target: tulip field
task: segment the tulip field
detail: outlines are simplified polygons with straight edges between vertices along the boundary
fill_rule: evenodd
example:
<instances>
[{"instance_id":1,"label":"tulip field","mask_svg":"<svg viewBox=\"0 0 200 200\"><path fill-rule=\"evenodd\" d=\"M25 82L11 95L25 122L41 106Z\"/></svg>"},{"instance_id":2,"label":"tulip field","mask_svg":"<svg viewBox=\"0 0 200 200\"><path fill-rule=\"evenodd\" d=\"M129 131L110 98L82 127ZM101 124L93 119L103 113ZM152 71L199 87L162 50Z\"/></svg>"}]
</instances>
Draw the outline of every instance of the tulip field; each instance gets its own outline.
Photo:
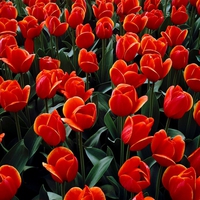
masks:
<instances>
[{"instance_id":1,"label":"tulip field","mask_svg":"<svg viewBox=\"0 0 200 200\"><path fill-rule=\"evenodd\" d=\"M200 200L200 0L11 0L1 0L0 5L0 200Z\"/></svg>"}]
</instances>

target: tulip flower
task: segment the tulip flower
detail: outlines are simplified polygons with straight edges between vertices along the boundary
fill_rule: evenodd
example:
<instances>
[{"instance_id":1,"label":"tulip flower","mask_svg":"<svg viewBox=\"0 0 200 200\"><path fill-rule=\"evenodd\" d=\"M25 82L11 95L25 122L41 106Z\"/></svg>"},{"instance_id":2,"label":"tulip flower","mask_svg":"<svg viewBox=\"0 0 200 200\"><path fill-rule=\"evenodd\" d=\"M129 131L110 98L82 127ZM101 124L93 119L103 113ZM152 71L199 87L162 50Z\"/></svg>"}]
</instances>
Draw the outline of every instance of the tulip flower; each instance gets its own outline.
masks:
<instances>
[{"instance_id":1,"label":"tulip flower","mask_svg":"<svg viewBox=\"0 0 200 200\"><path fill-rule=\"evenodd\" d=\"M1 58L1 60L7 64L12 72L15 73L24 73L28 72L32 64L35 57L35 54L30 54L25 50L18 47L11 48L11 47L6 46L6 58Z\"/></svg>"},{"instance_id":2,"label":"tulip flower","mask_svg":"<svg viewBox=\"0 0 200 200\"><path fill-rule=\"evenodd\" d=\"M94 124L96 119L97 110L96 109L96 105L93 103L89 103L85 104L84 100L81 98L77 96L76 96L68 99L65 103L63 107L63 110L64 118L62 118L63 122L64 122L69 125L72 130L82 132L86 129L87 129L91 128Z\"/></svg>"},{"instance_id":3,"label":"tulip flower","mask_svg":"<svg viewBox=\"0 0 200 200\"><path fill-rule=\"evenodd\" d=\"M182 5L182 6L177 9L176 8L175 6L172 7L171 16L171 21L174 23L172 24L178 25L185 24L183 23L187 22L188 18L188 13L187 15L186 7Z\"/></svg>"},{"instance_id":4,"label":"tulip flower","mask_svg":"<svg viewBox=\"0 0 200 200\"><path fill-rule=\"evenodd\" d=\"M46 4L45 3L44 10L44 15L45 19L50 16L55 16L53 17L59 18L61 14L61 11L59 7L56 3L50 2Z\"/></svg>"},{"instance_id":5,"label":"tulip flower","mask_svg":"<svg viewBox=\"0 0 200 200\"><path fill-rule=\"evenodd\" d=\"M54 110L51 114L49 113L43 113L37 116L34 123L34 130L36 134L43 138L44 141L48 144L53 146L57 146L60 142L64 142L66 137L65 128L60 116L57 111L58 110Z\"/></svg>"},{"instance_id":6,"label":"tulip flower","mask_svg":"<svg viewBox=\"0 0 200 200\"><path fill-rule=\"evenodd\" d=\"M191 153L188 157L188 160L190 164L190 166L194 168L196 172L198 178L200 175L200 168L199 164L200 160L200 147L198 148Z\"/></svg>"},{"instance_id":7,"label":"tulip flower","mask_svg":"<svg viewBox=\"0 0 200 200\"><path fill-rule=\"evenodd\" d=\"M154 9L158 9L158 8L160 4L161 0L145 0L144 3L144 8L143 6L144 11L148 11L148 12Z\"/></svg>"},{"instance_id":8,"label":"tulip flower","mask_svg":"<svg viewBox=\"0 0 200 200\"><path fill-rule=\"evenodd\" d=\"M181 160L184 154L185 148L185 143L180 135L178 135L173 138L168 137L166 131L162 129L161 130L155 133L152 140L151 145L152 156L161 166L165 166L166 167L172 165L173 165Z\"/></svg>"},{"instance_id":9,"label":"tulip flower","mask_svg":"<svg viewBox=\"0 0 200 200\"><path fill-rule=\"evenodd\" d=\"M2 141L5 135L5 133L1 133L0 136L0 143L2 143Z\"/></svg>"},{"instance_id":10,"label":"tulip flower","mask_svg":"<svg viewBox=\"0 0 200 200\"><path fill-rule=\"evenodd\" d=\"M0 195L1 193L0 199L3 200L10 200L14 197L17 192L17 191L21 185L22 181L19 173L16 168L10 165L2 165L0 168L0 178L1 176L0 185Z\"/></svg>"},{"instance_id":11,"label":"tulip flower","mask_svg":"<svg viewBox=\"0 0 200 200\"><path fill-rule=\"evenodd\" d=\"M184 46L180 45L176 45L171 51L170 53L170 57L172 61L172 67L177 70L182 69L184 69L188 63L189 56L189 52Z\"/></svg>"},{"instance_id":12,"label":"tulip flower","mask_svg":"<svg viewBox=\"0 0 200 200\"><path fill-rule=\"evenodd\" d=\"M1 18L0 19L0 34L10 34L14 36L18 35L16 34L17 30L17 21L15 19Z\"/></svg>"},{"instance_id":13,"label":"tulip flower","mask_svg":"<svg viewBox=\"0 0 200 200\"><path fill-rule=\"evenodd\" d=\"M146 25L148 20L147 16L143 16L138 14L130 13L132 14L129 14L124 18L123 25L124 30L127 32L139 33L144 29Z\"/></svg>"},{"instance_id":14,"label":"tulip flower","mask_svg":"<svg viewBox=\"0 0 200 200\"><path fill-rule=\"evenodd\" d=\"M134 33L127 32L122 36L116 35L116 42L117 40L116 49L116 55L118 59L122 59L126 61L127 62L129 62L133 60L138 52L140 47L140 41L138 36Z\"/></svg>"},{"instance_id":15,"label":"tulip flower","mask_svg":"<svg viewBox=\"0 0 200 200\"><path fill-rule=\"evenodd\" d=\"M179 85L175 85L177 86L171 86L167 89L166 94L164 100L164 105L163 107L165 115L169 118L178 119L180 119L186 112L190 110L193 104L193 99L191 95L183 90Z\"/></svg>"},{"instance_id":16,"label":"tulip flower","mask_svg":"<svg viewBox=\"0 0 200 200\"><path fill-rule=\"evenodd\" d=\"M18 12L16 8L13 4L12 1L1 1L0 4L0 18L16 19L18 15Z\"/></svg>"},{"instance_id":17,"label":"tulip flower","mask_svg":"<svg viewBox=\"0 0 200 200\"><path fill-rule=\"evenodd\" d=\"M165 38L168 43L169 46L172 47L176 46L177 45L181 45L185 39L187 35L188 31L187 29L183 30L182 31L179 27L175 26L167 26L166 30L161 32L161 35Z\"/></svg>"},{"instance_id":18,"label":"tulip flower","mask_svg":"<svg viewBox=\"0 0 200 200\"><path fill-rule=\"evenodd\" d=\"M106 39L111 37L113 32L114 24L114 23L111 18L107 17L103 17L101 18L97 21L95 30L96 34L97 37L101 39Z\"/></svg>"},{"instance_id":19,"label":"tulip flower","mask_svg":"<svg viewBox=\"0 0 200 200\"><path fill-rule=\"evenodd\" d=\"M150 132L154 122L154 119L151 117L149 118L143 115L139 114L132 116L128 116L125 121L122 131L121 135L122 141L130 146L130 150L133 151L138 151L146 147L152 141L153 137L154 136L148 136L149 132Z\"/></svg>"},{"instance_id":20,"label":"tulip flower","mask_svg":"<svg viewBox=\"0 0 200 200\"><path fill-rule=\"evenodd\" d=\"M172 6L176 6L174 7L179 8L182 6L186 7L188 5L189 1L190 0L180 0L182 1L178 0L172 0L172 3L171 1Z\"/></svg>"},{"instance_id":21,"label":"tulip flower","mask_svg":"<svg viewBox=\"0 0 200 200\"><path fill-rule=\"evenodd\" d=\"M88 199L102 200L106 200L106 199L105 195L101 189L101 188L95 186L90 188L86 185L85 185L83 189L82 189L78 187L72 187L66 194L64 198L64 200L74 199L77 200Z\"/></svg>"},{"instance_id":22,"label":"tulip flower","mask_svg":"<svg viewBox=\"0 0 200 200\"><path fill-rule=\"evenodd\" d=\"M189 0L189 3L193 6L195 7L196 6L196 2L199 0Z\"/></svg>"},{"instance_id":23,"label":"tulip flower","mask_svg":"<svg viewBox=\"0 0 200 200\"><path fill-rule=\"evenodd\" d=\"M139 98L138 97L136 90L133 86L126 84L119 84L112 92L111 97L109 100L109 106L111 110L115 115L120 116L128 116L128 115L136 113L144 104L148 99L148 97L147 96L143 96Z\"/></svg>"},{"instance_id":24,"label":"tulip flower","mask_svg":"<svg viewBox=\"0 0 200 200\"><path fill-rule=\"evenodd\" d=\"M200 100L198 101L197 102L194 106L193 117L196 122L198 125L199 127L200 125Z\"/></svg>"},{"instance_id":25,"label":"tulip flower","mask_svg":"<svg viewBox=\"0 0 200 200\"><path fill-rule=\"evenodd\" d=\"M134 156L129 159L128 158L118 171L119 181L121 184L127 191L135 193L138 193L150 186L150 171L149 167L145 162L141 161L140 157L136 156Z\"/></svg>"},{"instance_id":26,"label":"tulip flower","mask_svg":"<svg viewBox=\"0 0 200 200\"><path fill-rule=\"evenodd\" d=\"M48 70L56 69L60 68L60 60L56 59L53 58L49 56L44 56L46 57L39 58L39 65L40 71L45 70L43 69Z\"/></svg>"},{"instance_id":27,"label":"tulip flower","mask_svg":"<svg viewBox=\"0 0 200 200\"><path fill-rule=\"evenodd\" d=\"M140 68L142 72L150 81L155 82L162 79L167 75L171 68L172 64L172 62L170 58L167 59L163 62L160 54L147 54L143 55L140 61Z\"/></svg>"},{"instance_id":28,"label":"tulip flower","mask_svg":"<svg viewBox=\"0 0 200 200\"><path fill-rule=\"evenodd\" d=\"M131 200L155 200L155 199L149 196L144 197L142 190L141 192L140 192L134 196L135 197Z\"/></svg>"},{"instance_id":29,"label":"tulip flower","mask_svg":"<svg viewBox=\"0 0 200 200\"><path fill-rule=\"evenodd\" d=\"M77 76L72 76L74 77L70 77L66 82L64 86L64 90L62 92L67 99L72 98L70 97L78 96L82 98L85 103L88 99L89 99L92 94L94 89L92 88L91 88L86 91L85 88L85 83L82 78Z\"/></svg>"},{"instance_id":30,"label":"tulip flower","mask_svg":"<svg viewBox=\"0 0 200 200\"><path fill-rule=\"evenodd\" d=\"M199 16L200 14L200 0L197 0L196 5L196 9Z\"/></svg>"},{"instance_id":31,"label":"tulip flower","mask_svg":"<svg viewBox=\"0 0 200 200\"><path fill-rule=\"evenodd\" d=\"M47 163L42 162L43 167L50 172L53 180L59 183L63 183L65 181L70 182L74 180L77 174L78 170L78 161L71 150L65 147L60 146L55 148L48 154L47 159Z\"/></svg>"},{"instance_id":32,"label":"tulip flower","mask_svg":"<svg viewBox=\"0 0 200 200\"><path fill-rule=\"evenodd\" d=\"M86 49L82 48L79 53L78 58L78 64L79 66L82 70L83 71L87 73L92 73L98 70L99 68L97 58L95 53L91 51L88 52Z\"/></svg>"},{"instance_id":33,"label":"tulip flower","mask_svg":"<svg viewBox=\"0 0 200 200\"><path fill-rule=\"evenodd\" d=\"M86 25L81 24L77 25L76 30L76 37L75 41L76 45L80 48L86 48L86 49L90 47L94 44L95 36L92 31L92 29L89 23L85 24Z\"/></svg>"},{"instance_id":34,"label":"tulip flower","mask_svg":"<svg viewBox=\"0 0 200 200\"><path fill-rule=\"evenodd\" d=\"M133 86L136 88L137 88L143 84L145 82L146 78L147 77L142 74L139 74L138 71L138 65L135 63L128 65L127 64L124 60L120 59L116 61L115 62L112 66L110 70L110 76L112 83L116 86L121 83L125 83Z\"/></svg>"},{"instance_id":35,"label":"tulip flower","mask_svg":"<svg viewBox=\"0 0 200 200\"><path fill-rule=\"evenodd\" d=\"M6 80L0 84L0 104L5 111L12 112L17 112L21 110L27 105L29 97L30 91L30 87L31 86L27 85L22 89L18 82L15 80Z\"/></svg>"},{"instance_id":36,"label":"tulip flower","mask_svg":"<svg viewBox=\"0 0 200 200\"><path fill-rule=\"evenodd\" d=\"M177 165L172 165L167 168L164 172L162 178L162 183L164 187L164 188L168 190L172 199L173 200L180 200L184 199L191 200L198 200L200 197L199 186L200 188L200 178L196 178L196 174L194 168L192 167L187 168L184 166L180 164L175 164Z\"/></svg>"}]
</instances>

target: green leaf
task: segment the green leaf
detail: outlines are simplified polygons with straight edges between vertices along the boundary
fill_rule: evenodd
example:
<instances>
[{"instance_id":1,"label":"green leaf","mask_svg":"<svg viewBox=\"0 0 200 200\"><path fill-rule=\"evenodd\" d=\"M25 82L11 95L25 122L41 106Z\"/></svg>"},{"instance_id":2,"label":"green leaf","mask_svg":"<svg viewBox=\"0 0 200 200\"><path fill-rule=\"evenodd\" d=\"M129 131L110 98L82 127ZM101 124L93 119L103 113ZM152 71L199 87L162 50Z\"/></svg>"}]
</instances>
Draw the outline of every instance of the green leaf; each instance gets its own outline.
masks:
<instances>
[{"instance_id":1,"label":"green leaf","mask_svg":"<svg viewBox=\"0 0 200 200\"><path fill-rule=\"evenodd\" d=\"M111 161L112 161L113 157L108 156L102 159L93 166L93 167L88 174L85 181L86 183L89 187L93 187L102 177L110 165Z\"/></svg>"},{"instance_id":2,"label":"green leaf","mask_svg":"<svg viewBox=\"0 0 200 200\"><path fill-rule=\"evenodd\" d=\"M101 188L103 191L106 197L108 197L112 199L118 199L118 197L116 193L115 188L111 185L105 184L107 185L103 185Z\"/></svg>"},{"instance_id":3,"label":"green leaf","mask_svg":"<svg viewBox=\"0 0 200 200\"><path fill-rule=\"evenodd\" d=\"M44 185L42 185L39 192L39 200L50 200L47 193L46 188L45 190Z\"/></svg>"},{"instance_id":4,"label":"green leaf","mask_svg":"<svg viewBox=\"0 0 200 200\"><path fill-rule=\"evenodd\" d=\"M180 135L184 141L185 139L185 138L184 134L180 131L176 129L168 128L168 131L167 132L168 136L172 137L172 138L178 135Z\"/></svg>"},{"instance_id":5,"label":"green leaf","mask_svg":"<svg viewBox=\"0 0 200 200\"><path fill-rule=\"evenodd\" d=\"M14 166L19 172L20 173L22 172L28 160L29 156L29 152L24 143L24 140L21 140L12 147L9 151L2 159L0 163L0 166L6 164Z\"/></svg>"},{"instance_id":6,"label":"green leaf","mask_svg":"<svg viewBox=\"0 0 200 200\"><path fill-rule=\"evenodd\" d=\"M49 198L49 200L62 200L62 197L59 195L55 193L51 192L47 192L47 194Z\"/></svg>"}]
</instances>

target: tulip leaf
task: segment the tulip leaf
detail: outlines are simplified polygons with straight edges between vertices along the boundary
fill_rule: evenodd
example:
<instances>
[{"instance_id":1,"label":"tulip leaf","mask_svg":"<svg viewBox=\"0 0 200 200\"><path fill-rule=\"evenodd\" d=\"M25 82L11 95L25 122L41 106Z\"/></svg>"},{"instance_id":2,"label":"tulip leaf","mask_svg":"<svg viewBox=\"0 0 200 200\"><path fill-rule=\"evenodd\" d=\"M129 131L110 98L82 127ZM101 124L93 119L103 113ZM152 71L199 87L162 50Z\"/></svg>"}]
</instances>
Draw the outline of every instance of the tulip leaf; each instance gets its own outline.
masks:
<instances>
[{"instance_id":1,"label":"tulip leaf","mask_svg":"<svg viewBox=\"0 0 200 200\"><path fill-rule=\"evenodd\" d=\"M22 140L16 143L2 159L0 162L0 166L6 164L14 166L19 172L20 174L23 171L26 164L29 158L29 152L27 148L24 143L24 142L23 138Z\"/></svg>"},{"instance_id":2,"label":"tulip leaf","mask_svg":"<svg viewBox=\"0 0 200 200\"><path fill-rule=\"evenodd\" d=\"M42 185L39 192L39 199L46 200L50 200L47 193L46 188L45 190L44 185Z\"/></svg>"},{"instance_id":3,"label":"tulip leaf","mask_svg":"<svg viewBox=\"0 0 200 200\"><path fill-rule=\"evenodd\" d=\"M85 184L89 186L89 187L93 187L102 177L110 165L110 164L113 159L113 157L109 156L106 157L102 159L93 166L93 167L88 174L85 181L87 183Z\"/></svg>"},{"instance_id":4,"label":"tulip leaf","mask_svg":"<svg viewBox=\"0 0 200 200\"><path fill-rule=\"evenodd\" d=\"M184 141L185 139L185 138L184 134L180 131L176 129L168 128L168 131L167 132L168 136L172 137L172 138L178 135L180 135Z\"/></svg>"},{"instance_id":5,"label":"tulip leaf","mask_svg":"<svg viewBox=\"0 0 200 200\"><path fill-rule=\"evenodd\" d=\"M16 196L11 199L13 200L19 200Z\"/></svg>"},{"instance_id":6,"label":"tulip leaf","mask_svg":"<svg viewBox=\"0 0 200 200\"><path fill-rule=\"evenodd\" d=\"M115 188L111 185L106 184L108 185L103 185L101 188L103 191L106 197L108 197L112 199L118 199L118 196L117 196Z\"/></svg>"},{"instance_id":7,"label":"tulip leaf","mask_svg":"<svg viewBox=\"0 0 200 200\"><path fill-rule=\"evenodd\" d=\"M50 200L62 200L62 197L59 195L55 193L51 192L47 192L49 199Z\"/></svg>"}]
</instances>

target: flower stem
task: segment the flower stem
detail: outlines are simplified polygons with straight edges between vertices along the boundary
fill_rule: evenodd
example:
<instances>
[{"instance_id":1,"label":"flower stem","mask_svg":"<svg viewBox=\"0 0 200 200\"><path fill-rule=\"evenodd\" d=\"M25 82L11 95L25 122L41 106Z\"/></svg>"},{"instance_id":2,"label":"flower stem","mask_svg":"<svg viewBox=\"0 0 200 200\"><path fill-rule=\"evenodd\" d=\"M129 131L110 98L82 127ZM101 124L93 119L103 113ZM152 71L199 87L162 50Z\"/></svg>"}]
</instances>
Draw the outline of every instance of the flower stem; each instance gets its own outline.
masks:
<instances>
[{"instance_id":1,"label":"flower stem","mask_svg":"<svg viewBox=\"0 0 200 200\"><path fill-rule=\"evenodd\" d=\"M101 81L104 81L106 69L104 68L106 68L105 63L105 58L106 44L106 39L102 39L102 53L101 68Z\"/></svg>"},{"instance_id":2,"label":"flower stem","mask_svg":"<svg viewBox=\"0 0 200 200\"><path fill-rule=\"evenodd\" d=\"M121 139L120 146L120 165L121 167L124 162L124 143ZM118 126L118 128L120 135L121 138L121 133L123 128L124 118L123 117L119 117Z\"/></svg>"},{"instance_id":3,"label":"flower stem","mask_svg":"<svg viewBox=\"0 0 200 200\"><path fill-rule=\"evenodd\" d=\"M20 141L22 139L20 126L18 113L16 112L14 112L14 117L16 125L17 132L18 140Z\"/></svg>"},{"instance_id":4,"label":"flower stem","mask_svg":"<svg viewBox=\"0 0 200 200\"><path fill-rule=\"evenodd\" d=\"M160 185L161 181L162 174L163 168L161 165L159 168L157 179L156 182L156 189L155 200L158 200L159 198Z\"/></svg>"},{"instance_id":5,"label":"flower stem","mask_svg":"<svg viewBox=\"0 0 200 200\"><path fill-rule=\"evenodd\" d=\"M171 118L167 118L166 124L165 127L165 131L167 132L170 124Z\"/></svg>"},{"instance_id":6,"label":"flower stem","mask_svg":"<svg viewBox=\"0 0 200 200\"><path fill-rule=\"evenodd\" d=\"M153 82L152 81L152 85L150 89L150 104L149 113L149 117L152 117L153 113L153 99L154 91L154 87L155 83Z\"/></svg>"},{"instance_id":7,"label":"flower stem","mask_svg":"<svg viewBox=\"0 0 200 200\"><path fill-rule=\"evenodd\" d=\"M48 104L48 99L46 97L44 100L46 111L46 113L49 113Z\"/></svg>"},{"instance_id":8,"label":"flower stem","mask_svg":"<svg viewBox=\"0 0 200 200\"><path fill-rule=\"evenodd\" d=\"M89 88L89 73L86 73L86 92Z\"/></svg>"},{"instance_id":9,"label":"flower stem","mask_svg":"<svg viewBox=\"0 0 200 200\"><path fill-rule=\"evenodd\" d=\"M64 199L65 193L65 180L62 184L61 182L61 193L62 199Z\"/></svg>"}]
</instances>

